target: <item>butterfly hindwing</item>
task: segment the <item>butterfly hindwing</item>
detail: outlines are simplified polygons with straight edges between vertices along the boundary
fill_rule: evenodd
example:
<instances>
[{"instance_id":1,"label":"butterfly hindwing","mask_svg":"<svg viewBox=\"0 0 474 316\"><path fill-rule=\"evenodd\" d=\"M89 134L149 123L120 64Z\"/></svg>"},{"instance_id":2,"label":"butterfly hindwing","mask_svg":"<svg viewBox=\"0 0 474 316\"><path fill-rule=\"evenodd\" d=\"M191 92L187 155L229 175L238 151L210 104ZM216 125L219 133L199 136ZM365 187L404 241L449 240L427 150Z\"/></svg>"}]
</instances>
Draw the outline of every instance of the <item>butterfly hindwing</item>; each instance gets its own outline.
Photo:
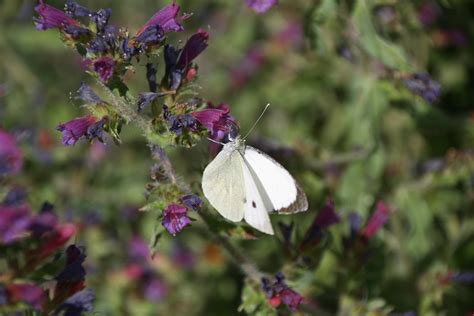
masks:
<instances>
[{"instance_id":1,"label":"butterfly hindwing","mask_svg":"<svg viewBox=\"0 0 474 316\"><path fill-rule=\"evenodd\" d=\"M234 222L241 221L244 216L244 199L246 195L243 170L243 159L239 153L229 142L208 166L204 170L202 181L202 186L205 197L209 200L210 204L225 218Z\"/></svg>"},{"instance_id":2,"label":"butterfly hindwing","mask_svg":"<svg viewBox=\"0 0 474 316\"><path fill-rule=\"evenodd\" d=\"M246 163L257 178L256 183L260 182L261 186L265 191L264 195L269 199L272 206L269 211L275 210L280 213L294 213L308 210L308 204L306 196L289 172L282 166L272 158L264 153L250 146L246 146L244 157Z\"/></svg>"}]
</instances>

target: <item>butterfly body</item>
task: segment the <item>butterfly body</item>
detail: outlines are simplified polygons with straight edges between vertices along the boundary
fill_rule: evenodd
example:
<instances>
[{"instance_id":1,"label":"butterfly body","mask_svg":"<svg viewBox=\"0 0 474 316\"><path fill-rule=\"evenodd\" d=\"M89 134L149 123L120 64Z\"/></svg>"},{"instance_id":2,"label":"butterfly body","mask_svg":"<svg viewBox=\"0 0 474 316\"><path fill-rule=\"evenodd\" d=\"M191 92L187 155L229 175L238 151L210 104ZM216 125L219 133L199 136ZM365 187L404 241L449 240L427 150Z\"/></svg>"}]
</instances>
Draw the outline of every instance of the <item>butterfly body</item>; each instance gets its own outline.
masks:
<instances>
[{"instance_id":1,"label":"butterfly body","mask_svg":"<svg viewBox=\"0 0 474 316\"><path fill-rule=\"evenodd\" d=\"M251 226L267 234L273 234L273 230L268 213L275 211L279 213L292 213L306 211L309 206L305 195L288 171L277 162L259 150L245 144L245 140L238 136L224 145L222 150L204 171L202 185L204 194L214 208L226 219L237 222L243 219Z\"/></svg>"}]
</instances>

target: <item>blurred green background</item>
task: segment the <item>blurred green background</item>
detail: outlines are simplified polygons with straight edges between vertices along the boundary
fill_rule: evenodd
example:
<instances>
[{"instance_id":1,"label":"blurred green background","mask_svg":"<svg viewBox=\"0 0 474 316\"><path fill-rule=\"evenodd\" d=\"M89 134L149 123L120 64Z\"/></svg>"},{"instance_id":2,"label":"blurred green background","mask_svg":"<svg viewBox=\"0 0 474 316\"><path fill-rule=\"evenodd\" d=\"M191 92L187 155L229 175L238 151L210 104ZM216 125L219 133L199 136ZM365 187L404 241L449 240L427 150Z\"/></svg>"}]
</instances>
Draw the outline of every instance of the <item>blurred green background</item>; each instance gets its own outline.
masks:
<instances>
[{"instance_id":1,"label":"blurred green background","mask_svg":"<svg viewBox=\"0 0 474 316\"><path fill-rule=\"evenodd\" d=\"M309 212L288 217L272 216L273 223L296 221L297 239L301 237L327 196L332 196L342 220L310 256L310 264L302 264L283 257L279 239L266 236L256 240L233 240L262 270L273 273L282 270L287 273L290 285L328 314L359 315L378 313L417 311L419 315L463 315L474 309L472 284L440 284L438 276L449 271L474 271L474 148L473 61L474 3L470 1L363 1L324 0L320 1L285 0L261 16L245 6L244 1L205 0L191 1L177 1L184 12L192 12L193 16L184 22L185 34L169 34L168 41L176 44L201 27L210 33L209 48L198 58L200 95L215 104L224 102L230 105L232 114L240 123L242 131L247 131L268 102L272 105L250 137L249 143L266 151L286 166L299 181L309 198ZM133 126L124 127L121 146L79 143L71 148L62 147L56 125L86 112L70 97L82 80L91 83L77 54L62 44L56 30L38 32L32 23L34 1L0 1L0 126L16 135L25 156L25 168L15 182L27 189L31 205L39 206L45 199L53 203L63 218L83 223L75 242L87 246L87 284L96 291L95 313L106 315L236 315L244 280L239 270L210 238L204 226L199 220L176 237L163 237L152 265L166 285L166 295L160 300L148 301L134 294L124 272L130 238L138 234L148 243L157 215L135 211L146 203L144 193L152 162L145 140ZM374 258L356 267L347 267L341 238L348 234L347 214L354 211L367 219L377 199L382 199L395 211L385 228L374 239ZM84 1L80 3L92 9L112 7L112 24L127 25L133 34L157 10L168 3L163 1ZM201 172L209 160L205 142L191 149L167 148L177 172L200 194ZM441 84L441 98L432 104L411 93L401 79L408 74L425 71ZM133 95L146 90L144 60L127 80ZM420 22L423 6L428 3L436 9L430 24ZM174 254L187 251L193 259L191 266L181 267ZM61 9L63 1L47 1Z\"/></svg>"}]
</instances>

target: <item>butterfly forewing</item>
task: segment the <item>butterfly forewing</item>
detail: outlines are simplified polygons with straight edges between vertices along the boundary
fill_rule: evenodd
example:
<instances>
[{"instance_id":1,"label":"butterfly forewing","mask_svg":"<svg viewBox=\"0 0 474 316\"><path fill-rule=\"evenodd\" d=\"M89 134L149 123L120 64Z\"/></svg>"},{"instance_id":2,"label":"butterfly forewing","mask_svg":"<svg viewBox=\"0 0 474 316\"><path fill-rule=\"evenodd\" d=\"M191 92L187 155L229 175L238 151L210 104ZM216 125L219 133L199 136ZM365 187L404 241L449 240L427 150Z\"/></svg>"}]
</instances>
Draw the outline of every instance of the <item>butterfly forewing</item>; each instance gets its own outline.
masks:
<instances>
[{"instance_id":1,"label":"butterfly forewing","mask_svg":"<svg viewBox=\"0 0 474 316\"><path fill-rule=\"evenodd\" d=\"M274 234L269 215L272 210L272 205L262 185L249 165L244 159L243 172L246 193L244 201L244 219L249 225L265 233L273 235Z\"/></svg>"},{"instance_id":2,"label":"butterfly forewing","mask_svg":"<svg viewBox=\"0 0 474 316\"><path fill-rule=\"evenodd\" d=\"M212 206L224 217L229 220L236 222L242 220L244 216L244 211L245 187L243 169L243 159L229 142L206 168L203 173L202 186L204 194Z\"/></svg>"},{"instance_id":3,"label":"butterfly forewing","mask_svg":"<svg viewBox=\"0 0 474 316\"><path fill-rule=\"evenodd\" d=\"M276 161L264 153L250 146L246 146L245 150L244 159L257 178L256 183L260 182L262 187L272 206L269 211L274 210L281 213L294 213L308 210L308 205L305 193L301 190L296 182L289 172Z\"/></svg>"}]
</instances>

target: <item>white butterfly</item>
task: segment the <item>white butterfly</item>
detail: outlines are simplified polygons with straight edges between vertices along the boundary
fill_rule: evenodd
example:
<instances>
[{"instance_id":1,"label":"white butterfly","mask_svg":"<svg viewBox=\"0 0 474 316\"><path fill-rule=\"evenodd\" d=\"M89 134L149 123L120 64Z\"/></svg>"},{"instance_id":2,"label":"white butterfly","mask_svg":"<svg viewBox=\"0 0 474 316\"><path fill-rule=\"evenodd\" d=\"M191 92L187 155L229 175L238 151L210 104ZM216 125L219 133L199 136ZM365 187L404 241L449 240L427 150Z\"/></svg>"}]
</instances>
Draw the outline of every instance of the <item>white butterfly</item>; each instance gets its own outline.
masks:
<instances>
[{"instance_id":1,"label":"white butterfly","mask_svg":"<svg viewBox=\"0 0 474 316\"><path fill-rule=\"evenodd\" d=\"M308 207L307 197L287 170L269 156L255 148L245 145L245 140L238 135L236 138L225 144L222 150L204 170L202 181L202 186L204 194L211 204L222 216L231 221L237 222L243 219L250 225L258 230L268 234L274 234L269 215L273 211L285 214L306 211Z\"/></svg>"}]
</instances>

